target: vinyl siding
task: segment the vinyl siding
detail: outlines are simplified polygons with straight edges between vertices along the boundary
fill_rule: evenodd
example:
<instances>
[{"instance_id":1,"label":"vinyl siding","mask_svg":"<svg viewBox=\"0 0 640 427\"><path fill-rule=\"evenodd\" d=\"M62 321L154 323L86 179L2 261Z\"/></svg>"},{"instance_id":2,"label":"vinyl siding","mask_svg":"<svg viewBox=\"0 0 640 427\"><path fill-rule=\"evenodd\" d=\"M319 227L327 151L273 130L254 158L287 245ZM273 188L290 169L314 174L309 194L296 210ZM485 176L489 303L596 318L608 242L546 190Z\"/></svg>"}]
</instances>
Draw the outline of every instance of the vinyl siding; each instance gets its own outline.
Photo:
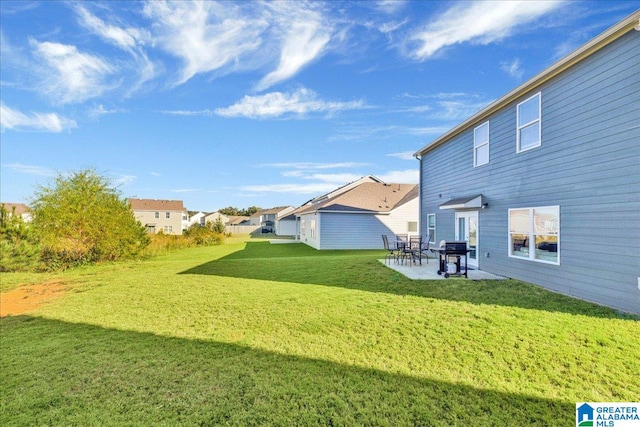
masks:
<instances>
[{"instance_id":1,"label":"vinyl siding","mask_svg":"<svg viewBox=\"0 0 640 427\"><path fill-rule=\"evenodd\" d=\"M317 249L383 249L382 234L387 234L391 240L397 234L406 234L409 221L418 222L418 197L386 214L320 212L316 215L318 239L312 239L307 229L307 239L302 241ZM313 216L308 215L308 220Z\"/></svg>"},{"instance_id":2,"label":"vinyl siding","mask_svg":"<svg viewBox=\"0 0 640 427\"><path fill-rule=\"evenodd\" d=\"M438 206L451 198L483 194L490 207L479 211L479 267L483 270L537 284L553 290L624 310L640 313L640 293L638 282L640 275L640 71L640 32L631 31L601 50L490 117L490 164L473 168L473 127L422 156L421 164L421 223L426 224L426 214L436 213L437 239L454 239L454 211L439 210ZM560 266L508 258L508 208L560 205ZM542 146L516 155L516 104L539 91L542 95Z\"/></svg>"}]
</instances>

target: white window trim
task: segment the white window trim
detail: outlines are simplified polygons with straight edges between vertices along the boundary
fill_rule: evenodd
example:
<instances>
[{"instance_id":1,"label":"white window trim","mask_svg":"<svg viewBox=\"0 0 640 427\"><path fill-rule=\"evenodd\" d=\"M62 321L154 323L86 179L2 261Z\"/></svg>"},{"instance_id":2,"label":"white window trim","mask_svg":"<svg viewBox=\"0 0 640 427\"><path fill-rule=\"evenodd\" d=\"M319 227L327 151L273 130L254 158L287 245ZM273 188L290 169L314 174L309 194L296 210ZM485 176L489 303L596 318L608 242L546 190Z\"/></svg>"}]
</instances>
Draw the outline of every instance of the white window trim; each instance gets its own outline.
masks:
<instances>
[{"instance_id":1,"label":"white window trim","mask_svg":"<svg viewBox=\"0 0 640 427\"><path fill-rule=\"evenodd\" d=\"M560 265L560 247L561 243L560 230L561 226L560 215L560 205L552 205L550 206L540 206L530 207L514 208L508 209L508 234L507 239L508 257L521 260L554 265ZM557 261L549 261L541 259L537 259L535 256L536 251L535 238L534 216L533 213L535 209L541 209L543 208L556 208L558 212L558 223L557 246ZM511 211L516 210L529 210L529 237L528 235L529 242L533 242L533 250L529 249L529 257L527 258L521 256L513 255L512 252L511 229Z\"/></svg>"},{"instance_id":2,"label":"white window trim","mask_svg":"<svg viewBox=\"0 0 640 427\"><path fill-rule=\"evenodd\" d=\"M429 243L431 243L435 244L436 240L436 217L435 213L429 213L431 214L427 214L427 232L429 235ZM428 231L430 230L429 223L429 217L433 215L433 235Z\"/></svg>"},{"instance_id":3,"label":"white window trim","mask_svg":"<svg viewBox=\"0 0 640 427\"><path fill-rule=\"evenodd\" d=\"M516 152L521 153L541 146L542 141L541 128L541 92L538 92L525 100L517 104L516 110L517 114L516 124L517 132L517 143ZM526 103L537 96L538 98L538 118L527 123L520 125L519 122L520 110L519 106ZM537 122L538 129L538 143L529 147L522 149L521 144L520 137L520 130Z\"/></svg>"},{"instance_id":4,"label":"white window trim","mask_svg":"<svg viewBox=\"0 0 640 427\"><path fill-rule=\"evenodd\" d=\"M489 147L490 139L489 133L490 129L489 121L488 121L474 128L474 152L473 150L474 158L474 167L478 167L489 163L490 157ZM481 147L487 145L487 162L479 164L477 161L477 150ZM483 141L479 143L476 139L476 130L486 125L487 127L487 137L486 141Z\"/></svg>"}]
</instances>

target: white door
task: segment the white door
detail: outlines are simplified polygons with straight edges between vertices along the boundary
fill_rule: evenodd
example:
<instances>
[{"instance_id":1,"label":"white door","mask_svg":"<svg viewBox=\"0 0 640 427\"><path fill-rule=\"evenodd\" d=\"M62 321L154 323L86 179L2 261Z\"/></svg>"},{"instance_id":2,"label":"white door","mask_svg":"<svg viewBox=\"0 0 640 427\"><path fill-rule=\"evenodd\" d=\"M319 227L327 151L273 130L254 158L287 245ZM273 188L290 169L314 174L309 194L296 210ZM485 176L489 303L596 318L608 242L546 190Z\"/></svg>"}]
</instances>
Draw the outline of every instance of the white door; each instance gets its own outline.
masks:
<instances>
[{"instance_id":1,"label":"white door","mask_svg":"<svg viewBox=\"0 0 640 427\"><path fill-rule=\"evenodd\" d=\"M478 224L478 211L473 211L469 212L456 212L456 225L455 229L457 241L466 241L470 249L471 249L467 256L467 260L469 267L478 267L478 239L479 235Z\"/></svg>"}]
</instances>

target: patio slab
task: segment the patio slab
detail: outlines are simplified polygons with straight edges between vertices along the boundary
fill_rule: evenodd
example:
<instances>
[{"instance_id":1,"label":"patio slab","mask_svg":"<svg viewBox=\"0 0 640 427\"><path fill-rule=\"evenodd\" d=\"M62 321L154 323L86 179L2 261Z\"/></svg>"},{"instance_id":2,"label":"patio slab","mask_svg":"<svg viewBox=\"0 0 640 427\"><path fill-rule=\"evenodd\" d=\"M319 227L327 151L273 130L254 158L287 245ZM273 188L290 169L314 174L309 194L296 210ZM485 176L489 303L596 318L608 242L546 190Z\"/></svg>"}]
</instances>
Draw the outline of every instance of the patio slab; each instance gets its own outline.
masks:
<instances>
[{"instance_id":1,"label":"patio slab","mask_svg":"<svg viewBox=\"0 0 640 427\"><path fill-rule=\"evenodd\" d=\"M383 259L378 260L388 267L402 274L408 278L414 280L448 280L442 275L437 275L438 267L438 260L430 259L428 264L424 259L422 265L418 264L405 264L395 263L393 260L388 263ZM468 280L504 280L508 278L499 276L480 270L470 270L468 272ZM464 276L458 276L454 275L449 278L459 278L464 279Z\"/></svg>"}]
</instances>

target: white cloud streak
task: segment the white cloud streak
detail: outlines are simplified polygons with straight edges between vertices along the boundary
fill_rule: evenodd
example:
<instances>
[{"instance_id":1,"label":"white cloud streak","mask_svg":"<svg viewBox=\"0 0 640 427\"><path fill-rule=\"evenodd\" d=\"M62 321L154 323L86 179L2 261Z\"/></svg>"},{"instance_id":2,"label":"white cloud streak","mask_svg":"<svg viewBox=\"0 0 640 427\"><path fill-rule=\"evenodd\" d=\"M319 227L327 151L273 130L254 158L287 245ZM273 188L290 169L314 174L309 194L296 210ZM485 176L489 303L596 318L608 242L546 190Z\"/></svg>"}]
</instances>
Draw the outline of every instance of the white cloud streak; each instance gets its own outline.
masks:
<instances>
[{"instance_id":1,"label":"white cloud streak","mask_svg":"<svg viewBox=\"0 0 640 427\"><path fill-rule=\"evenodd\" d=\"M30 165L26 165L18 163L11 164L1 165L18 173L39 176L48 177L52 177L56 176L56 172L49 168L38 166Z\"/></svg>"},{"instance_id":2,"label":"white cloud streak","mask_svg":"<svg viewBox=\"0 0 640 427\"><path fill-rule=\"evenodd\" d=\"M512 77L519 80L523 77L525 71L521 68L521 64L520 59L516 58L511 61L505 61L500 64L500 69Z\"/></svg>"},{"instance_id":3,"label":"white cloud streak","mask_svg":"<svg viewBox=\"0 0 640 427\"><path fill-rule=\"evenodd\" d=\"M156 73L154 64L151 62L142 48L151 38L149 31L145 29L131 28L122 28L116 25L111 25L89 12L86 8L77 3L74 8L78 16L80 24L100 37L107 42L114 45L127 52L134 58L134 64L130 67L132 71L138 75L138 81L131 90L132 92L140 87L146 82L154 77Z\"/></svg>"},{"instance_id":4,"label":"white cloud streak","mask_svg":"<svg viewBox=\"0 0 640 427\"><path fill-rule=\"evenodd\" d=\"M289 168L301 170L321 170L326 169L347 168L360 167L364 166L368 166L370 164L364 163L349 162L327 163L301 162L294 162L290 163L276 163L261 165L261 166L281 168Z\"/></svg>"},{"instance_id":5,"label":"white cloud streak","mask_svg":"<svg viewBox=\"0 0 640 427\"><path fill-rule=\"evenodd\" d=\"M77 127L76 121L62 117L54 113L33 113L27 114L11 108L0 102L0 126L4 132L5 129L18 130L41 131L58 133L69 129Z\"/></svg>"},{"instance_id":6,"label":"white cloud streak","mask_svg":"<svg viewBox=\"0 0 640 427\"><path fill-rule=\"evenodd\" d=\"M144 14L155 21L155 37L160 47L170 54L183 60L184 66L174 85L180 85L198 74L216 71L228 71L239 67L240 59L258 49L262 43L262 33L268 25L265 19L259 17L243 16L239 7L231 2L219 3L206 1L202 2L171 2L159 1L148 1L144 8Z\"/></svg>"},{"instance_id":7,"label":"white cloud streak","mask_svg":"<svg viewBox=\"0 0 640 427\"><path fill-rule=\"evenodd\" d=\"M278 31L283 33L280 57L278 67L261 79L256 88L260 92L280 82L288 79L299 72L302 68L320 56L329 43L333 29L331 23L318 11L305 7L301 7L299 3L293 2L270 2L271 8L276 12ZM305 2L301 4L308 6Z\"/></svg>"},{"instance_id":8,"label":"white cloud streak","mask_svg":"<svg viewBox=\"0 0 640 427\"><path fill-rule=\"evenodd\" d=\"M331 102L318 99L316 94L311 90L302 88L295 92L291 93L274 92L257 96L245 96L237 103L226 108L220 108L215 110L216 114L223 117L243 117L257 119L268 118L272 118L289 115L303 116L313 113L323 113L329 115L345 110L361 109L365 107L363 100L348 102Z\"/></svg>"},{"instance_id":9,"label":"white cloud streak","mask_svg":"<svg viewBox=\"0 0 640 427\"><path fill-rule=\"evenodd\" d=\"M90 98L98 96L108 89L105 80L106 76L114 72L115 68L96 56L79 52L75 46L49 42L39 42L33 38L29 40L36 56L43 60L41 72L43 76L44 90L51 96L57 99L61 104L82 102Z\"/></svg>"},{"instance_id":10,"label":"white cloud streak","mask_svg":"<svg viewBox=\"0 0 640 427\"><path fill-rule=\"evenodd\" d=\"M413 157L414 151L404 151L406 152L402 152L387 154L388 157L394 157L403 160L415 160L414 155Z\"/></svg>"},{"instance_id":11,"label":"white cloud streak","mask_svg":"<svg viewBox=\"0 0 640 427\"><path fill-rule=\"evenodd\" d=\"M429 24L423 29L416 32L408 39L412 46L407 54L416 60L423 61L433 56L446 47L461 43L470 43L480 45L486 45L503 39L511 35L522 25L536 20L540 17L562 6L562 1L478 1L474 2L461 2L456 4Z\"/></svg>"}]
</instances>

